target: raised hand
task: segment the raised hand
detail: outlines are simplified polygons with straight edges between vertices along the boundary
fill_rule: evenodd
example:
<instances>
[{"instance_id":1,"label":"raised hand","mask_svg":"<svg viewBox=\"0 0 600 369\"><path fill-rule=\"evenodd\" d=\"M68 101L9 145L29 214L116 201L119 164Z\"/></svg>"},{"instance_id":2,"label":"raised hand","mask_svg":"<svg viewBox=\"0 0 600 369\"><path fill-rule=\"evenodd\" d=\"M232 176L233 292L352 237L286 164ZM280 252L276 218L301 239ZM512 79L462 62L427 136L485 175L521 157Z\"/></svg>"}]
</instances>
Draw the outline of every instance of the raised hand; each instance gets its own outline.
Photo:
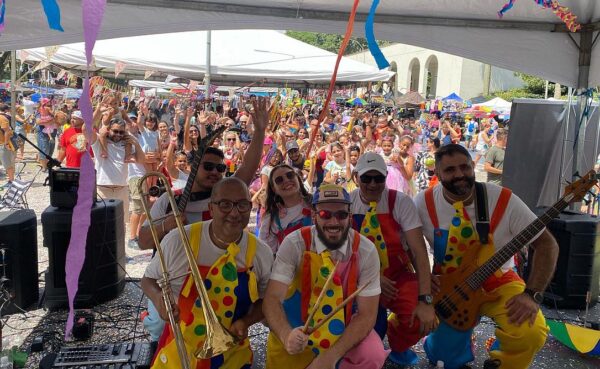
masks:
<instances>
[{"instance_id":1,"label":"raised hand","mask_svg":"<svg viewBox=\"0 0 600 369\"><path fill-rule=\"evenodd\" d=\"M252 104L254 109L251 113L252 122L254 126L255 131L264 132L269 124L268 103L268 99L259 96L258 101L254 100L253 99Z\"/></svg>"}]
</instances>

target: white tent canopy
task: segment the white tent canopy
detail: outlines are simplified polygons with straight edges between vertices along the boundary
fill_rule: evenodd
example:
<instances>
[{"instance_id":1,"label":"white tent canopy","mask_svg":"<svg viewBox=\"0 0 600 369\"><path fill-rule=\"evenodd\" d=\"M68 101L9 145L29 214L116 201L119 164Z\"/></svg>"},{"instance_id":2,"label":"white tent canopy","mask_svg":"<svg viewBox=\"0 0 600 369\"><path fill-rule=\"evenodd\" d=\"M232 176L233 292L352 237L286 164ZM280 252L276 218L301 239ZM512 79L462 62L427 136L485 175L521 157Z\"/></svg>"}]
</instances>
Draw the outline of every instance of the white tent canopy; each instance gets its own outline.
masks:
<instances>
[{"instance_id":1,"label":"white tent canopy","mask_svg":"<svg viewBox=\"0 0 600 369\"><path fill-rule=\"evenodd\" d=\"M228 31L213 31L211 37L211 80L220 82L229 81L241 82L263 79L270 81L299 81L313 83L326 83L330 81L337 55L289 37L281 32L269 30L230 30ZM125 62L125 70L120 73L144 75L144 71L157 71L183 78L202 80L207 70L206 63L206 51L207 31L196 31L165 34L140 36L98 41L94 49L95 69L105 72L114 72L116 62ZM343 58L338 73L338 82L376 81L387 80L393 76L393 72L380 71L375 67L347 58ZM50 61L54 64L80 70L85 69L84 43L62 45ZM28 59L38 61L46 59L45 48L27 49Z\"/></svg>"},{"instance_id":2,"label":"white tent canopy","mask_svg":"<svg viewBox=\"0 0 600 369\"><path fill-rule=\"evenodd\" d=\"M484 107L489 108L498 112L502 112L505 113L510 112L512 104L509 102L499 97L496 97L488 101L479 104L475 104L472 106L477 107Z\"/></svg>"},{"instance_id":3,"label":"white tent canopy","mask_svg":"<svg viewBox=\"0 0 600 369\"><path fill-rule=\"evenodd\" d=\"M129 80L127 85L134 87L145 89L152 89L156 88L169 89L187 89L188 85L187 83L171 83L173 82L166 83L162 81L134 80ZM250 93L254 92L259 93L277 93L279 88L269 87L249 87L227 86L221 86L221 85L216 88L215 92L246 92ZM198 85L196 89L201 91L205 90L205 85Z\"/></svg>"},{"instance_id":4,"label":"white tent canopy","mask_svg":"<svg viewBox=\"0 0 600 369\"><path fill-rule=\"evenodd\" d=\"M507 0L404 0L381 2L376 17L375 35L379 39L399 42L433 49L492 64L504 68L532 74L572 87L600 86L600 48L593 44L600 26L600 2L596 0L560 0L561 4L571 9L584 26L582 32L570 36L561 21L549 10L543 9L532 1L518 1L501 21L496 14ZM104 19L99 37L103 39L146 34L213 29L289 29L342 34L345 30L352 0L228 0L108 0ZM19 0L10 3L6 11L6 28L0 39L0 50L21 49L83 41L80 0L60 0L64 33L49 31L39 0ZM355 35L364 35L364 24L371 2L362 1L355 26ZM202 44L192 44L188 48L203 48ZM236 42L232 50L242 45Z\"/></svg>"}]
</instances>

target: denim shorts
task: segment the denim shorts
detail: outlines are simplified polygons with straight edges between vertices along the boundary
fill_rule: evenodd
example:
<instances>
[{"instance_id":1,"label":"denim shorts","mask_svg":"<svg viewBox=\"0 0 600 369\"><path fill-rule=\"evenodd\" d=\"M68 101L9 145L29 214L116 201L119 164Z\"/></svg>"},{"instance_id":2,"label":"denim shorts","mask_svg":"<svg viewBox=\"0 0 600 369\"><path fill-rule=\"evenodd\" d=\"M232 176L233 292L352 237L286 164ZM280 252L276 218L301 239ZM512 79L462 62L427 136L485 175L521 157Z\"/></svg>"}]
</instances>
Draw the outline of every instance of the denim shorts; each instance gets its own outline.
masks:
<instances>
[{"instance_id":1,"label":"denim shorts","mask_svg":"<svg viewBox=\"0 0 600 369\"><path fill-rule=\"evenodd\" d=\"M41 127L38 126L37 131L37 142L39 149L48 155L52 157L54 150L55 146L55 142L54 138L56 137L56 130L51 134L52 140L47 136L49 135L43 132Z\"/></svg>"},{"instance_id":2,"label":"denim shorts","mask_svg":"<svg viewBox=\"0 0 600 369\"><path fill-rule=\"evenodd\" d=\"M14 168L15 166L15 151L12 151L7 148L4 144L0 144L0 164L6 169Z\"/></svg>"}]
</instances>

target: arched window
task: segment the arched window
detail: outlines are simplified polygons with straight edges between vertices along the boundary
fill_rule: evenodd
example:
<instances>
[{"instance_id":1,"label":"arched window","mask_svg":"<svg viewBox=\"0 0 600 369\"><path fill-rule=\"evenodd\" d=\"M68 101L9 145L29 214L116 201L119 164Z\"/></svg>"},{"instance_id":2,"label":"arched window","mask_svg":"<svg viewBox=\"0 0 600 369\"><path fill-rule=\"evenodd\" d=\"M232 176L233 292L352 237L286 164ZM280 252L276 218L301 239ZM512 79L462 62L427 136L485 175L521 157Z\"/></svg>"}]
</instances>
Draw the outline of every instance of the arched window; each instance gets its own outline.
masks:
<instances>
[{"instance_id":1,"label":"arched window","mask_svg":"<svg viewBox=\"0 0 600 369\"><path fill-rule=\"evenodd\" d=\"M420 62L417 58L413 58L409 64L408 71L408 79L407 77L408 85L408 90L411 91L418 91L419 89Z\"/></svg>"},{"instance_id":2,"label":"arched window","mask_svg":"<svg viewBox=\"0 0 600 369\"><path fill-rule=\"evenodd\" d=\"M435 98L436 96L437 87L438 67L438 60L435 55L431 55L427 60L425 64L425 70L426 98Z\"/></svg>"}]
</instances>

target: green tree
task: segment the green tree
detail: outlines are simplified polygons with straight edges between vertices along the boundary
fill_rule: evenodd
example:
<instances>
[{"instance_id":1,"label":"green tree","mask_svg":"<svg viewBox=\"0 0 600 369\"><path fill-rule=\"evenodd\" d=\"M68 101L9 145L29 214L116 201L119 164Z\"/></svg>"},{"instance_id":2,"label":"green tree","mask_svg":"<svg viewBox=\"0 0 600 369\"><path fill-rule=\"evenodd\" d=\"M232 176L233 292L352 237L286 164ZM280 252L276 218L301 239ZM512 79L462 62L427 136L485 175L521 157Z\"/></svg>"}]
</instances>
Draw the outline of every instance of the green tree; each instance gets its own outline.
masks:
<instances>
[{"instance_id":1,"label":"green tree","mask_svg":"<svg viewBox=\"0 0 600 369\"><path fill-rule=\"evenodd\" d=\"M286 35L317 47L337 54L341 46L343 39L343 35L310 32L294 31L286 31ZM346 48L344 55L347 55L363 51L368 50L368 45L366 39L362 38L351 38ZM380 47L389 45L392 43L385 41L377 41Z\"/></svg>"}]
</instances>

